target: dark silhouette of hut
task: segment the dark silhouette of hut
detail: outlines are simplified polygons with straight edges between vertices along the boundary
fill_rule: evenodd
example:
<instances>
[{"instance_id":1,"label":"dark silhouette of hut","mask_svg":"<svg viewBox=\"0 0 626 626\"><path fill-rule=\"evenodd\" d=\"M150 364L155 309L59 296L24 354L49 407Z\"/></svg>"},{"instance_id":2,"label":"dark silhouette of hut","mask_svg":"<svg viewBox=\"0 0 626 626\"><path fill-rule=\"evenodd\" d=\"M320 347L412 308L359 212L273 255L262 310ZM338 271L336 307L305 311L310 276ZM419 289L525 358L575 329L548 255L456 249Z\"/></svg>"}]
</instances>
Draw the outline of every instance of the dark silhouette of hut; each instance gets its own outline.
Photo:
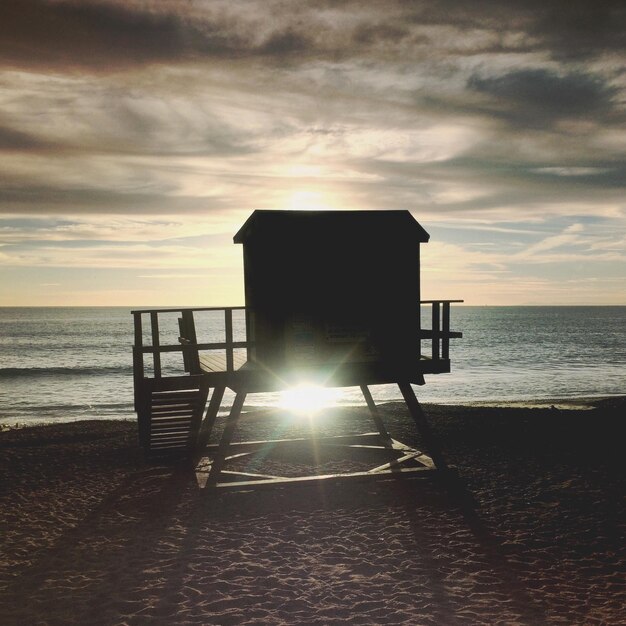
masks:
<instances>
[{"instance_id":1,"label":"dark silhouette of hut","mask_svg":"<svg viewBox=\"0 0 626 626\"><path fill-rule=\"evenodd\" d=\"M323 378L355 370L356 364L367 365L371 382L397 381L400 377L417 383L419 378L420 296L420 244L428 241L429 235L408 211L260 211L254 212L234 237L234 242L243 244L246 312L250 360L284 376L298 376L304 372Z\"/></svg>"}]
</instances>

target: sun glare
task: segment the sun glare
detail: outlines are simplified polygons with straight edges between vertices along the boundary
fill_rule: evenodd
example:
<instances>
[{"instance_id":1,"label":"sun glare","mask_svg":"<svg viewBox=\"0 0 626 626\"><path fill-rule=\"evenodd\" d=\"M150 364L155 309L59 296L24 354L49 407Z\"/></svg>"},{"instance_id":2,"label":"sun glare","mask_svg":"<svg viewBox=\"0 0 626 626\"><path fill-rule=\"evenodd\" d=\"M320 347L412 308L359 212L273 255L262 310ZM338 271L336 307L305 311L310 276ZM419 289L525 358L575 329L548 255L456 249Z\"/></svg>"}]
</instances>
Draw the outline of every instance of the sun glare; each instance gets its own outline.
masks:
<instances>
[{"instance_id":1,"label":"sun glare","mask_svg":"<svg viewBox=\"0 0 626 626\"><path fill-rule=\"evenodd\" d=\"M279 403L280 408L299 414L311 416L332 405L336 402L338 395L338 390L315 385L307 384L301 384L281 392Z\"/></svg>"},{"instance_id":2,"label":"sun glare","mask_svg":"<svg viewBox=\"0 0 626 626\"><path fill-rule=\"evenodd\" d=\"M287 198L285 204L285 208L292 210L328 210L333 208L327 194L315 191L308 191L303 190L292 192Z\"/></svg>"}]
</instances>

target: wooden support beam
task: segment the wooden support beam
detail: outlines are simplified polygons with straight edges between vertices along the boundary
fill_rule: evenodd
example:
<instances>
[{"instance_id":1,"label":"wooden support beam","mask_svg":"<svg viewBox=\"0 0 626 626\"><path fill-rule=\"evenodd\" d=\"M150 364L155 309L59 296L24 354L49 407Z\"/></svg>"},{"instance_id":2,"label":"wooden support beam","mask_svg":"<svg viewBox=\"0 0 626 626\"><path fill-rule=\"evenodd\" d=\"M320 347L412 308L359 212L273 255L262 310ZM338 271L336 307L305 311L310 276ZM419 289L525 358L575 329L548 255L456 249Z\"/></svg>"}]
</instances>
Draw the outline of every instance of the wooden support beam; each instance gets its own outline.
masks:
<instances>
[{"instance_id":1,"label":"wooden support beam","mask_svg":"<svg viewBox=\"0 0 626 626\"><path fill-rule=\"evenodd\" d=\"M211 435L225 391L225 387L223 386L214 387L204 419L200 427L198 438L196 453L196 457L202 454L207 445Z\"/></svg>"},{"instance_id":2,"label":"wooden support beam","mask_svg":"<svg viewBox=\"0 0 626 626\"><path fill-rule=\"evenodd\" d=\"M225 311L225 342L227 346L226 349L226 371L230 372L234 371L233 339L233 330L232 309L228 308Z\"/></svg>"},{"instance_id":3,"label":"wooden support beam","mask_svg":"<svg viewBox=\"0 0 626 626\"><path fill-rule=\"evenodd\" d=\"M310 443L317 445L351 445L355 440L372 442L373 446L379 441L380 435L377 433L370 433L350 435L344 435L325 437L312 433L310 437L304 438L247 441L231 443L229 449L233 452L243 450L247 450L260 449L268 446L273 448L285 445L300 445ZM206 446L206 452L213 452L218 450L220 444L212 444ZM382 450L387 450L384 447L376 446Z\"/></svg>"},{"instance_id":4,"label":"wooden support beam","mask_svg":"<svg viewBox=\"0 0 626 626\"><path fill-rule=\"evenodd\" d=\"M427 467L417 467L413 468L400 468L395 470L384 470L376 473L364 472L356 472L345 474L314 475L299 477L286 477L230 482L218 482L210 485L213 489L232 490L247 490L266 487L271 488L278 486L302 486L329 483L340 483L351 480L362 481L373 481L388 480L398 478L431 478L437 475L437 471Z\"/></svg>"},{"instance_id":5,"label":"wooden support beam","mask_svg":"<svg viewBox=\"0 0 626 626\"><path fill-rule=\"evenodd\" d=\"M434 465L432 459L420 451L416 451L413 453L405 454L404 456L369 470L369 473L374 473L386 470L392 470L411 460L415 460L419 462L424 466L434 469Z\"/></svg>"},{"instance_id":6,"label":"wooden support beam","mask_svg":"<svg viewBox=\"0 0 626 626\"><path fill-rule=\"evenodd\" d=\"M221 473L222 476L226 475L231 476L241 476L249 478L258 479L270 479L279 481L285 478L283 477L272 475L253 473L236 471L226 470L222 470Z\"/></svg>"},{"instance_id":7,"label":"wooden support beam","mask_svg":"<svg viewBox=\"0 0 626 626\"><path fill-rule=\"evenodd\" d=\"M246 391L239 391L236 395L216 452L207 481L207 485L212 486L217 485L234 433L235 429L243 407L247 393Z\"/></svg>"},{"instance_id":8,"label":"wooden support beam","mask_svg":"<svg viewBox=\"0 0 626 626\"><path fill-rule=\"evenodd\" d=\"M399 387L405 401L418 430L421 435L429 453L432 458L437 469L442 470L446 470L447 466L435 436L432 432L429 424L420 404L417 399L410 383L399 383Z\"/></svg>"},{"instance_id":9,"label":"wooden support beam","mask_svg":"<svg viewBox=\"0 0 626 626\"><path fill-rule=\"evenodd\" d=\"M392 447L391 438L381 418L375 403L367 385L361 385L360 388L362 392L373 419L386 447Z\"/></svg>"}]
</instances>

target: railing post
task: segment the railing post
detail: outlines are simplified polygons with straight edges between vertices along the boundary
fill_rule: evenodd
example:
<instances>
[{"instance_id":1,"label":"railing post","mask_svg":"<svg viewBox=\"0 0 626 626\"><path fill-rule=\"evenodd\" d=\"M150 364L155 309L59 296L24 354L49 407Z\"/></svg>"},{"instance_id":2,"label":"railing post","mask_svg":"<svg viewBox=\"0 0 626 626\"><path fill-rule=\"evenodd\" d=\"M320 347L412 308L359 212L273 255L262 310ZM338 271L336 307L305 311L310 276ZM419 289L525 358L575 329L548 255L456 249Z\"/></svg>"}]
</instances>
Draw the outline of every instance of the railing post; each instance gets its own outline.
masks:
<instances>
[{"instance_id":1,"label":"railing post","mask_svg":"<svg viewBox=\"0 0 626 626\"><path fill-rule=\"evenodd\" d=\"M158 318L158 313L155 311L150 313L151 325L153 355L154 378L161 378L161 358L159 348L160 344Z\"/></svg>"},{"instance_id":2,"label":"railing post","mask_svg":"<svg viewBox=\"0 0 626 626\"><path fill-rule=\"evenodd\" d=\"M418 305L418 319L419 329L417 346L418 352L417 350L418 358L421 359L422 357L421 347L422 339L422 334L423 328L422 330L421 313L421 302L419 302Z\"/></svg>"},{"instance_id":3,"label":"railing post","mask_svg":"<svg viewBox=\"0 0 626 626\"><path fill-rule=\"evenodd\" d=\"M449 360L449 346L450 318L450 302L443 302L442 321L442 359Z\"/></svg>"},{"instance_id":4,"label":"railing post","mask_svg":"<svg viewBox=\"0 0 626 626\"><path fill-rule=\"evenodd\" d=\"M440 336L440 302L432 302L432 351L431 355L433 360L439 360Z\"/></svg>"},{"instance_id":5,"label":"railing post","mask_svg":"<svg viewBox=\"0 0 626 626\"><path fill-rule=\"evenodd\" d=\"M182 338L187 340L182 349L183 355L183 360L188 371L192 374L196 374L200 372L199 357L199 352L197 346L197 339L194 316L194 311L190 309L181 310L181 320L182 318L181 330Z\"/></svg>"},{"instance_id":6,"label":"railing post","mask_svg":"<svg viewBox=\"0 0 626 626\"><path fill-rule=\"evenodd\" d=\"M133 312L134 324L134 335L133 358L134 401L135 403L135 410L137 411L140 401L139 397L140 385L144 377L143 346L143 340L142 319L141 312Z\"/></svg>"},{"instance_id":7,"label":"railing post","mask_svg":"<svg viewBox=\"0 0 626 626\"><path fill-rule=\"evenodd\" d=\"M225 308L225 332L226 354L226 370L230 372L234 371L233 337L232 308Z\"/></svg>"}]
</instances>

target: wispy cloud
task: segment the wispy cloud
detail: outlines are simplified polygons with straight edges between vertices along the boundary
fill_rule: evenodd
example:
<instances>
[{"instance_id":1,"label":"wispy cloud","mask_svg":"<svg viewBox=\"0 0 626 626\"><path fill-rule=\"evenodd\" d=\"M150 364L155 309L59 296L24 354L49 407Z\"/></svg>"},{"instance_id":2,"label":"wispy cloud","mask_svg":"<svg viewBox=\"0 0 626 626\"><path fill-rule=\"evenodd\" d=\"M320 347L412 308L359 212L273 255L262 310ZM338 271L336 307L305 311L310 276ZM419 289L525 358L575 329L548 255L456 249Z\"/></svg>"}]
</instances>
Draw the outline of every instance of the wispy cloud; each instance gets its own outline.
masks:
<instances>
[{"instance_id":1,"label":"wispy cloud","mask_svg":"<svg viewBox=\"0 0 626 626\"><path fill-rule=\"evenodd\" d=\"M129 0L9 0L4 3L0 31L0 260L10 287L21 279L8 268L87 266L106 283L110 272L133 267L152 284L176 275L183 284L199 269L232 274L240 269L240 250L232 245L231 236L254 208L410 209L427 228L432 224L441 240L430 243L431 271L448 289L486 294L514 279L517 287L506 286L507 299L523 300L523 292L537 294L536 279L554 294L567 264L623 268L623 233L626 229L623 38L626 10L622 2L455 1L354 0L342 3L269 0L194 2Z\"/></svg>"}]
</instances>

